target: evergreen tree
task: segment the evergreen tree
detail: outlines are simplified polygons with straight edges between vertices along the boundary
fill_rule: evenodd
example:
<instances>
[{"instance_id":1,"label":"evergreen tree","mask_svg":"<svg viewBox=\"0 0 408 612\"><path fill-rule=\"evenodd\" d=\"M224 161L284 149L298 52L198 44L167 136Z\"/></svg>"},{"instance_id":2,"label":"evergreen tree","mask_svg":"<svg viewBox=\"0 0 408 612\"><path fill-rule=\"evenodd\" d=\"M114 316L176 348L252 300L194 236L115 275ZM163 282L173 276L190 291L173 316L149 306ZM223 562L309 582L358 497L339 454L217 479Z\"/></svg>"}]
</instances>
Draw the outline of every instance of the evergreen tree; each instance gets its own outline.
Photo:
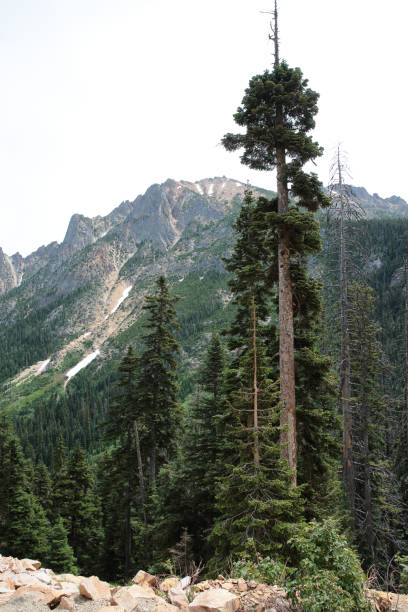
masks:
<instances>
[{"instance_id":1,"label":"evergreen tree","mask_svg":"<svg viewBox=\"0 0 408 612\"><path fill-rule=\"evenodd\" d=\"M242 553L279 554L289 536L291 525L299 518L301 510L300 489L290 487L293 475L285 457L280 457L281 449L279 442L279 414L276 384L272 381L267 348L271 335L271 328L265 323L271 306L271 287L265 280L265 235L257 223L261 213L248 192L244 204L236 224L237 242L231 257L227 262L227 267L233 274L230 284L236 306L236 315L231 327L229 347L234 350L235 356L228 372L226 389L227 397L224 413L220 421L223 443L219 451L222 471L218 481L216 504L217 515L210 539L216 550L212 562L214 567L223 562L230 555L236 557Z\"/></svg>"},{"instance_id":2,"label":"evergreen tree","mask_svg":"<svg viewBox=\"0 0 408 612\"><path fill-rule=\"evenodd\" d=\"M79 568L86 574L97 572L100 554L100 543L102 538L101 527L101 512L99 502L94 489L94 479L87 461L85 451L77 447L70 456L68 471L70 481L68 504L69 511L68 532L68 541L75 554Z\"/></svg>"},{"instance_id":3,"label":"evergreen tree","mask_svg":"<svg viewBox=\"0 0 408 612\"><path fill-rule=\"evenodd\" d=\"M180 421L180 411L177 399L178 388L176 371L179 346L174 336L174 331L179 327L175 320L176 313L174 305L178 298L171 297L165 277L161 276L157 281L155 294L145 297L144 310L148 313L147 332L144 337L145 347L139 362L137 387L136 391L138 404L149 438L149 475L150 487L154 486L158 472L165 462L170 459L175 449L176 428Z\"/></svg>"},{"instance_id":4,"label":"evergreen tree","mask_svg":"<svg viewBox=\"0 0 408 612\"><path fill-rule=\"evenodd\" d=\"M0 442L1 452L0 479L4 488L4 496L1 501L0 543L2 541L2 548L7 554L19 557L43 557L47 547L47 536L48 522L42 507L30 489L30 484L27 477L27 467L23 457L20 444L8 426L3 434Z\"/></svg>"},{"instance_id":5,"label":"evergreen tree","mask_svg":"<svg viewBox=\"0 0 408 612\"><path fill-rule=\"evenodd\" d=\"M44 463L40 462L36 468L33 481L35 494L45 511L48 519L51 519L52 513L52 482L50 472Z\"/></svg>"},{"instance_id":6,"label":"evergreen tree","mask_svg":"<svg viewBox=\"0 0 408 612\"><path fill-rule=\"evenodd\" d=\"M49 532L49 548L46 559L47 564L57 573L77 573L76 560L72 548L68 543L67 532L62 518L58 517L55 523L51 528Z\"/></svg>"},{"instance_id":7,"label":"evergreen tree","mask_svg":"<svg viewBox=\"0 0 408 612\"><path fill-rule=\"evenodd\" d=\"M286 545L294 525L301 517L302 505L299 487L291 487L292 475L286 458L280 456L278 395L277 386L270 378L266 364L266 351L259 333L255 302L252 298L252 324L248 332L248 350L241 354L237 364L238 368L234 375L236 386L229 394L224 422L223 445L222 453L224 464L218 483L216 501L217 516L209 539L216 549L211 563L213 567L225 566L225 560L230 557L235 558L244 555L270 555L284 559L288 551Z\"/></svg>"},{"instance_id":8,"label":"evergreen tree","mask_svg":"<svg viewBox=\"0 0 408 612\"><path fill-rule=\"evenodd\" d=\"M379 327L374 321L374 299L372 291L368 286L354 282L349 285L349 299L350 303L349 320L351 375L353 422L352 438L353 442L352 454L354 462L353 468L354 478L355 503L352 509L353 526L360 551L367 567L374 565L384 581L394 554L404 547L400 513L402 505L398 482L393 477L389 460L386 455L385 436L385 420L386 410L379 382L381 348L378 341Z\"/></svg>"},{"instance_id":9,"label":"evergreen tree","mask_svg":"<svg viewBox=\"0 0 408 612\"><path fill-rule=\"evenodd\" d=\"M111 453L103 458L99 472L101 496L104 500L103 523L105 533L104 546L105 571L111 576L118 577L122 575L129 576L135 560L135 540L132 521L143 516L145 522L146 505L143 470L146 463L146 457L142 462L139 431L143 431L137 400L136 389L138 362L130 345L119 366L119 377L113 399L109 406L105 427L105 438L113 447Z\"/></svg>"},{"instance_id":10,"label":"evergreen tree","mask_svg":"<svg viewBox=\"0 0 408 612\"><path fill-rule=\"evenodd\" d=\"M227 134L223 139L224 146L231 151L244 148L241 162L255 169L268 170L277 169L277 211L271 220L278 232L278 244L277 251L278 267L280 391L280 399L283 405L281 416L282 451L293 471L293 480L296 485L297 455L295 381L295 366L294 301L292 266L296 253L293 243L293 235L303 222L307 225L308 218L300 214L299 206L314 211L328 203L315 174L308 175L301 169L304 164L322 154L322 150L308 134L315 126L314 116L317 112L317 93L307 88L307 83L299 68L292 69L279 57L277 8L275 0L275 29L273 35L275 46L275 58L273 70L265 72L252 78L243 100L234 117L237 124L247 129L244 134ZM289 187L293 196L299 198L297 209L289 208Z\"/></svg>"}]
</instances>

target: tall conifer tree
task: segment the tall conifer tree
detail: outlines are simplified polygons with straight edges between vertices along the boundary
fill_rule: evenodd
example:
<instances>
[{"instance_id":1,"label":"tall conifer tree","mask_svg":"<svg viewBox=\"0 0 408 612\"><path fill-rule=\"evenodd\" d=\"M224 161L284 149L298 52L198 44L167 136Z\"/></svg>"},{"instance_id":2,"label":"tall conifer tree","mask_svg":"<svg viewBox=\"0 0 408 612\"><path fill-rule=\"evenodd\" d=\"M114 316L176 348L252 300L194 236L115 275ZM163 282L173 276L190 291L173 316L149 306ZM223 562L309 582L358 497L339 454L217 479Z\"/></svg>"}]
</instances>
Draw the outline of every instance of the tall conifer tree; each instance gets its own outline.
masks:
<instances>
[{"instance_id":1,"label":"tall conifer tree","mask_svg":"<svg viewBox=\"0 0 408 612\"><path fill-rule=\"evenodd\" d=\"M251 79L242 102L234 117L237 124L246 128L245 134L227 134L222 141L227 150L245 149L240 161L252 168L264 170L277 170L278 216L279 239L277 252L278 264L280 389L280 398L283 404L281 417L283 454L288 460L293 473L293 481L296 485L297 453L296 424L294 315L293 311L294 297L291 270L294 255L292 234L300 218L294 218L289 206L289 190L301 200L299 205L315 212L319 206L328 204L315 174L309 175L302 171L302 165L322 154L322 150L308 134L315 126L314 116L317 112L317 93L307 88L307 83L299 68L292 69L279 57L278 20L277 4L275 0L274 29L275 59L273 69Z\"/></svg>"}]
</instances>

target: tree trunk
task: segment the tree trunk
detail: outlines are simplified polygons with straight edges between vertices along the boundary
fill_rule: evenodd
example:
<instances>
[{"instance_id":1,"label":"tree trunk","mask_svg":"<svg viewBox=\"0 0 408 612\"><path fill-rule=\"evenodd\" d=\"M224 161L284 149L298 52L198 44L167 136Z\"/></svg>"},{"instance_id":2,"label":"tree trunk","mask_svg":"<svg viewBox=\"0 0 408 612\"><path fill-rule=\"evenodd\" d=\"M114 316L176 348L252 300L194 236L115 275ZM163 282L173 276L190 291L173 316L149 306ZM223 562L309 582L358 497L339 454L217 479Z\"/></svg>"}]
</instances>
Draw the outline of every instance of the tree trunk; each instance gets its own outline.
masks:
<instances>
[{"instance_id":1,"label":"tree trunk","mask_svg":"<svg viewBox=\"0 0 408 612\"><path fill-rule=\"evenodd\" d=\"M150 469L150 485L152 489L155 485L156 475L156 437L155 424L153 423L151 427L151 446Z\"/></svg>"},{"instance_id":2,"label":"tree trunk","mask_svg":"<svg viewBox=\"0 0 408 612\"><path fill-rule=\"evenodd\" d=\"M340 400L343 417L343 469L346 492L350 507L353 513L355 506L355 486L352 444L353 419L351 402L350 401L351 394L350 377L351 376L350 365L349 333L348 326L348 287L346 241L346 228L345 226L346 218L345 204L343 195L343 184L342 171L340 157L340 150L338 147L337 157L340 205L340 300L341 322L341 348L340 371Z\"/></svg>"},{"instance_id":3,"label":"tree trunk","mask_svg":"<svg viewBox=\"0 0 408 612\"><path fill-rule=\"evenodd\" d=\"M281 422L282 431L281 436L282 454L288 461L289 466L293 471L293 485L296 485L297 454L296 425L295 380L294 337L293 304L293 294L290 273L290 242L289 235L286 230L282 230L279 243L278 259L279 275L279 351L280 373L280 399L282 403ZM285 152L283 148L277 148L277 178L278 200L278 213L283 214L288 213L288 192L286 174L286 165ZM283 122L281 111L277 116L277 124Z\"/></svg>"},{"instance_id":4,"label":"tree trunk","mask_svg":"<svg viewBox=\"0 0 408 612\"><path fill-rule=\"evenodd\" d=\"M138 467L139 479L139 483L141 502L144 521L145 525L147 521L146 516L145 499L144 482L143 467L141 455L139 434L138 429L137 422L135 419L133 422L133 426L136 448Z\"/></svg>"},{"instance_id":5,"label":"tree trunk","mask_svg":"<svg viewBox=\"0 0 408 612\"><path fill-rule=\"evenodd\" d=\"M260 463L259 452L259 437L258 414L258 392L257 369L257 343L256 326L257 322L256 317L256 309L254 297L252 295L252 321L253 327L252 331L253 341L253 416L254 438L254 465L258 468Z\"/></svg>"}]
</instances>

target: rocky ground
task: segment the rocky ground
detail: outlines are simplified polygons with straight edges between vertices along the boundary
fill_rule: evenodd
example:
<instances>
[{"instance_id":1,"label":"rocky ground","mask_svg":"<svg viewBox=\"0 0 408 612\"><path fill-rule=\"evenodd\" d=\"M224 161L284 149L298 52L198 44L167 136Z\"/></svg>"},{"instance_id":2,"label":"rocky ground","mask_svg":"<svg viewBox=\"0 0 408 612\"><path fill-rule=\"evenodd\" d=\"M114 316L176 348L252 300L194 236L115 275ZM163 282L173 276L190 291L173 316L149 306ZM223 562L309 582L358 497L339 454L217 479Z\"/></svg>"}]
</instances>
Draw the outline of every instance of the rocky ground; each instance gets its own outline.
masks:
<instances>
[{"instance_id":1,"label":"rocky ground","mask_svg":"<svg viewBox=\"0 0 408 612\"><path fill-rule=\"evenodd\" d=\"M296 610L286 598L285 590L277 586L268 585L242 579L225 579L222 575L216 580L208 580L192 585L190 576L180 579L176 577L168 577L162 580L143 571L139 571L128 586L114 587L94 576L90 577L76 576L69 574L56 574L50 569L43 569L39 561L0 556L0 612L47 612L51 609L85 612L164 612L292 612ZM408 612L408 596L400 596L373 591L369 591L375 612Z\"/></svg>"}]
</instances>

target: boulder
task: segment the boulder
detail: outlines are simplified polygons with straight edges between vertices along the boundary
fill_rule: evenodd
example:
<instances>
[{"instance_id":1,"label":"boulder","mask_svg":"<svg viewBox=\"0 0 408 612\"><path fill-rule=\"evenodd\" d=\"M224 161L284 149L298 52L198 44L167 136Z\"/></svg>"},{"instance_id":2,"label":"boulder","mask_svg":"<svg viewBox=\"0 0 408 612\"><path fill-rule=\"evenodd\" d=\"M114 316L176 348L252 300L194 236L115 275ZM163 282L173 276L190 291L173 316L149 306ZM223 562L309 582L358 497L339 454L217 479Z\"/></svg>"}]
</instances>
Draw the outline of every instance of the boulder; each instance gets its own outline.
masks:
<instances>
[{"instance_id":1,"label":"boulder","mask_svg":"<svg viewBox=\"0 0 408 612\"><path fill-rule=\"evenodd\" d=\"M76 609L75 608L75 603L70 597L62 596L61 600L57 609L72 610Z\"/></svg>"},{"instance_id":2,"label":"boulder","mask_svg":"<svg viewBox=\"0 0 408 612\"><path fill-rule=\"evenodd\" d=\"M153 586L157 583L157 579L156 576L154 576L142 570L139 570L132 580L134 583L142 586L146 585L149 586Z\"/></svg>"},{"instance_id":3,"label":"boulder","mask_svg":"<svg viewBox=\"0 0 408 612\"><path fill-rule=\"evenodd\" d=\"M234 612L239 608L240 602L240 597L224 589L209 589L196 596L192 603L189 604L188 608L189 612Z\"/></svg>"},{"instance_id":4,"label":"boulder","mask_svg":"<svg viewBox=\"0 0 408 612\"><path fill-rule=\"evenodd\" d=\"M237 582L238 591L242 592L246 592L248 588L247 585L246 581L242 578L239 578Z\"/></svg>"},{"instance_id":5,"label":"boulder","mask_svg":"<svg viewBox=\"0 0 408 612\"><path fill-rule=\"evenodd\" d=\"M71 595L79 593L79 584L70 582L69 582L62 581L54 583L56 587L62 589L67 595Z\"/></svg>"},{"instance_id":6,"label":"boulder","mask_svg":"<svg viewBox=\"0 0 408 612\"><path fill-rule=\"evenodd\" d=\"M35 576L28 573L29 572L24 572L13 574L9 574L6 571L3 575L7 574L7 580L14 585L15 589L16 588L24 586L45 585L43 581Z\"/></svg>"},{"instance_id":7,"label":"boulder","mask_svg":"<svg viewBox=\"0 0 408 612\"><path fill-rule=\"evenodd\" d=\"M142 598L155 599L156 597L155 593L152 588L135 584L128 588L129 591L135 599L139 597Z\"/></svg>"},{"instance_id":8,"label":"boulder","mask_svg":"<svg viewBox=\"0 0 408 612\"><path fill-rule=\"evenodd\" d=\"M128 588L124 587L120 587L112 591L112 595L110 601L113 606L118 606L122 608L126 612L132 612L136 604L135 598L131 594Z\"/></svg>"},{"instance_id":9,"label":"boulder","mask_svg":"<svg viewBox=\"0 0 408 612\"><path fill-rule=\"evenodd\" d=\"M49 612L49 607L42 599L40 593L31 592L27 591L27 592L22 593L16 597L12 597L8 602L2 604L1 608L2 612Z\"/></svg>"},{"instance_id":10,"label":"boulder","mask_svg":"<svg viewBox=\"0 0 408 612\"><path fill-rule=\"evenodd\" d=\"M184 576L180 581L180 586L183 590L191 584L191 577L189 576Z\"/></svg>"},{"instance_id":11,"label":"boulder","mask_svg":"<svg viewBox=\"0 0 408 612\"><path fill-rule=\"evenodd\" d=\"M96 601L102 599L110 599L111 593L109 583L99 580L100 579L92 575L92 577L83 579L79 586L79 590L80 594L89 599Z\"/></svg>"},{"instance_id":12,"label":"boulder","mask_svg":"<svg viewBox=\"0 0 408 612\"><path fill-rule=\"evenodd\" d=\"M11 562L9 564L9 569L11 569L14 573L18 574L24 571L25 568L20 560L16 558L13 558Z\"/></svg>"},{"instance_id":13,"label":"boulder","mask_svg":"<svg viewBox=\"0 0 408 612\"><path fill-rule=\"evenodd\" d=\"M81 582L85 580L85 576L77 576L70 574L60 574L58 575L54 575L54 579L55 581L68 582L80 585Z\"/></svg>"},{"instance_id":14,"label":"boulder","mask_svg":"<svg viewBox=\"0 0 408 612\"><path fill-rule=\"evenodd\" d=\"M15 599L20 597L26 593L28 593L34 597L48 605L48 604L57 603L64 594L63 592L59 592L43 584L41 585L35 585L23 586L19 587L11 597L11 602Z\"/></svg>"},{"instance_id":15,"label":"boulder","mask_svg":"<svg viewBox=\"0 0 408 612\"><path fill-rule=\"evenodd\" d=\"M159 602L156 606L155 612L179 612L179 609L175 606L164 601L163 603Z\"/></svg>"},{"instance_id":16,"label":"boulder","mask_svg":"<svg viewBox=\"0 0 408 612\"><path fill-rule=\"evenodd\" d=\"M24 569L28 570L32 570L34 571L40 569L41 565L41 562L37 560L26 559L22 559L21 562Z\"/></svg>"},{"instance_id":17,"label":"boulder","mask_svg":"<svg viewBox=\"0 0 408 612\"><path fill-rule=\"evenodd\" d=\"M174 576L165 579L160 583L159 588L160 590L164 592L168 592L170 588L172 588L178 586L180 582L178 578Z\"/></svg>"},{"instance_id":18,"label":"boulder","mask_svg":"<svg viewBox=\"0 0 408 612\"><path fill-rule=\"evenodd\" d=\"M188 608L189 602L183 590L179 587L174 587L168 590L168 596L171 603L178 608L184 610Z\"/></svg>"}]
</instances>

